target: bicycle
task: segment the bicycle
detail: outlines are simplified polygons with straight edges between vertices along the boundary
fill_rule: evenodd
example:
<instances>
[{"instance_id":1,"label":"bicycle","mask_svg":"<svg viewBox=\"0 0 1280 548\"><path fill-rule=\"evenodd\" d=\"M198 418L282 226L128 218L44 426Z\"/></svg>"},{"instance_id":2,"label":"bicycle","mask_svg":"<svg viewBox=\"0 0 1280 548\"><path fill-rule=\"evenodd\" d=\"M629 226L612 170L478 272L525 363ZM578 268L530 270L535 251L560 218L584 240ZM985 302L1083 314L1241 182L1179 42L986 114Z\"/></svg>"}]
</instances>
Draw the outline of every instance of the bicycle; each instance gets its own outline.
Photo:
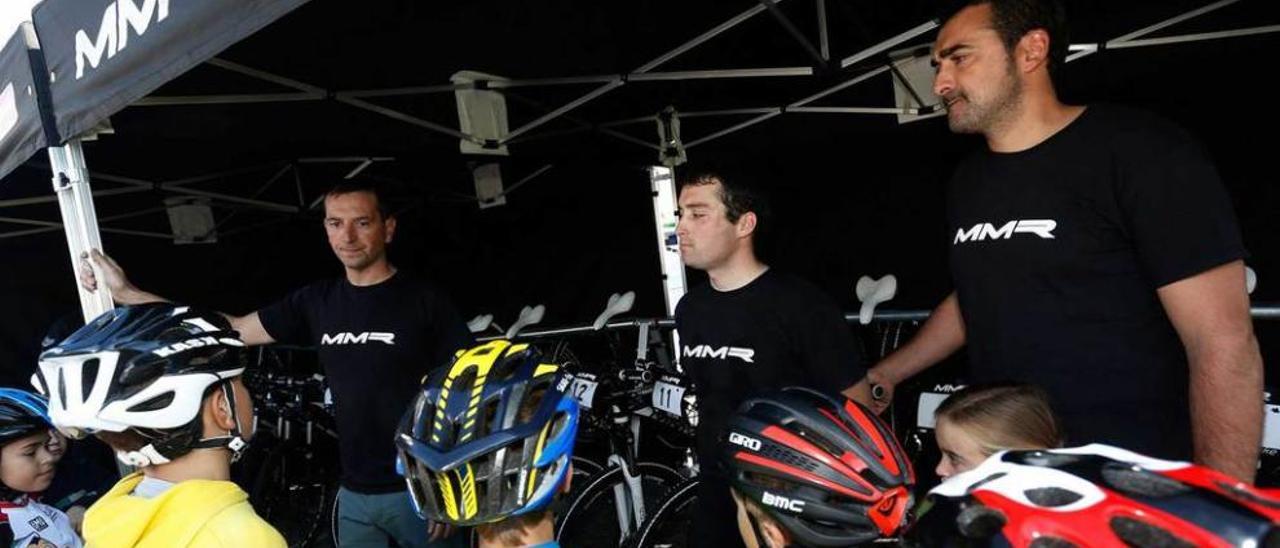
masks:
<instances>
[{"instance_id":1,"label":"bicycle","mask_svg":"<svg viewBox=\"0 0 1280 548\"><path fill-rule=\"evenodd\" d=\"M251 503L260 516L281 532L290 547L336 544L336 528L331 524L336 513L337 475L337 435L324 396L324 379L320 374L308 375L284 372L285 367L261 367L265 364L284 365L273 350L261 349L259 356L259 366L251 381L259 398L256 422L257 435L253 446L261 456L249 490ZM331 542L325 542L325 534L330 535ZM331 527L323 528L326 521Z\"/></svg>"},{"instance_id":2,"label":"bicycle","mask_svg":"<svg viewBox=\"0 0 1280 548\"><path fill-rule=\"evenodd\" d=\"M585 410L581 439L602 438L607 448L603 466L585 456L583 451L575 459L575 466L579 466L579 459L599 467L600 471L581 482L586 473L573 475L577 483L563 502L556 528L557 537L564 545L589 546L623 545L647 518L646 509L654 506L670 487L684 480L685 474L670 465L638 460L641 421L644 410L651 406L655 365L647 359L651 348L662 350L660 337L650 338L652 322L640 323L636 358L630 367L617 367L617 361L602 360L603 366L589 372L565 339L551 344L547 356L576 370L573 393ZM606 335L610 354L616 359L621 345L613 332Z\"/></svg>"},{"instance_id":3,"label":"bicycle","mask_svg":"<svg viewBox=\"0 0 1280 548\"><path fill-rule=\"evenodd\" d=\"M593 546L622 545L647 518L647 508L653 508L669 488L682 481L686 477L673 467L656 462L638 461L635 443L639 433L639 416L635 413L642 407L650 372L624 370L620 376L622 387L609 393L606 399L608 421L604 426L610 449L606 469L588 480L559 516L556 538L566 545Z\"/></svg>"},{"instance_id":4,"label":"bicycle","mask_svg":"<svg viewBox=\"0 0 1280 548\"><path fill-rule=\"evenodd\" d=\"M666 547L686 545L685 540L697 515L694 504L701 481L693 452L688 448L692 441L697 422L697 412L696 397L688 393L688 380L678 375L670 374L661 376L655 381L652 411L654 420L674 430L682 439L685 450L685 468L690 471L681 481L669 487L647 518L629 541L630 547Z\"/></svg>"}]
</instances>

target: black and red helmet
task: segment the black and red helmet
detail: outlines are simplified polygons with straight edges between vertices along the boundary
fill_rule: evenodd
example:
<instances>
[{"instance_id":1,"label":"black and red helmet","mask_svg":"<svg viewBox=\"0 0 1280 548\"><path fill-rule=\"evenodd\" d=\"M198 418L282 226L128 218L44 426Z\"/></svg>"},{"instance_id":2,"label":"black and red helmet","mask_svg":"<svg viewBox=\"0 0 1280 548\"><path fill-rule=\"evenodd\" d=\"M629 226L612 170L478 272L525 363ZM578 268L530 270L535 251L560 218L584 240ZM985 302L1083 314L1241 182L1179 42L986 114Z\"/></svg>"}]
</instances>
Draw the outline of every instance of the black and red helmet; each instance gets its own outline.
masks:
<instances>
[{"instance_id":1,"label":"black and red helmet","mask_svg":"<svg viewBox=\"0 0 1280 548\"><path fill-rule=\"evenodd\" d=\"M1154 459L1103 444L1064 449L1008 451L995 454L975 469L954 476L929 492L930 507L908 536L908 546L1000 546L1050 548L1089 547L1280 547L1280 498L1211 469L1189 463Z\"/></svg>"},{"instance_id":2,"label":"black and red helmet","mask_svg":"<svg viewBox=\"0 0 1280 548\"><path fill-rule=\"evenodd\" d=\"M896 535L907 522L915 476L909 461L888 427L869 410L853 402L795 386L765 397L746 400L729 420L722 457L732 486L744 497L755 502L791 533L796 543L809 546L846 546Z\"/></svg>"}]
</instances>

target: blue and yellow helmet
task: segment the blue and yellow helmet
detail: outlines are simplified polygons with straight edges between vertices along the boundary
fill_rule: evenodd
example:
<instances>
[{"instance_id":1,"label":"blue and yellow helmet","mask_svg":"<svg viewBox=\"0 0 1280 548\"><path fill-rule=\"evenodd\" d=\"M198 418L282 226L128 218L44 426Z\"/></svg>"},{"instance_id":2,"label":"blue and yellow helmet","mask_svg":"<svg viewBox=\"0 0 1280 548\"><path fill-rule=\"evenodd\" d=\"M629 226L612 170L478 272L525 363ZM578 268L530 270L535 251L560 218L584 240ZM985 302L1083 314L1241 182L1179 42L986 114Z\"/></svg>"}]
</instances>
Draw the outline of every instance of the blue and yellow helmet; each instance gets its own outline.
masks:
<instances>
[{"instance_id":1,"label":"blue and yellow helmet","mask_svg":"<svg viewBox=\"0 0 1280 548\"><path fill-rule=\"evenodd\" d=\"M397 430L396 441L401 466L418 512L427 519L460 525L489 523L545 508L562 486L568 472L578 423L578 406L568 390L573 378L558 365L543 363L538 352L527 345L497 340L459 352L451 365L431 372Z\"/></svg>"}]
</instances>

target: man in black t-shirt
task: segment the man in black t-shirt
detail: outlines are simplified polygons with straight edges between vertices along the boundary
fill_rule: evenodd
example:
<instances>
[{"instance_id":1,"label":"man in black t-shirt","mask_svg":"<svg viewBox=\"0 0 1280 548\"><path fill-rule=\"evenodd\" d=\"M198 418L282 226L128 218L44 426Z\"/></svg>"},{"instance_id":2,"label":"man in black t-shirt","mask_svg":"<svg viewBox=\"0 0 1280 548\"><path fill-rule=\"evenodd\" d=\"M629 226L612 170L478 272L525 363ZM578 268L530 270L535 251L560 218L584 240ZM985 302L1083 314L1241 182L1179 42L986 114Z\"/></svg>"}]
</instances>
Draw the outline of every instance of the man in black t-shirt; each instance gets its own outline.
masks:
<instances>
[{"instance_id":1,"label":"man in black t-shirt","mask_svg":"<svg viewBox=\"0 0 1280 548\"><path fill-rule=\"evenodd\" d=\"M247 345L281 342L315 347L334 396L342 472L339 506L339 546L385 548L392 539L401 547L452 546L465 542L464 534L441 540L450 530L438 523L429 528L414 511L404 479L395 472L394 430L426 372L449 362L456 350L471 346L474 340L447 297L430 283L397 270L387 259L386 248L395 234L396 221L373 185L349 181L337 186L325 195L325 228L331 248L344 267L345 277L315 282L254 313L229 319ZM95 249L90 257L98 266L116 301L128 305L165 299L130 285L121 267ZM91 290L97 286L92 270L82 264L80 281Z\"/></svg>"},{"instance_id":2,"label":"man in black t-shirt","mask_svg":"<svg viewBox=\"0 0 1280 548\"><path fill-rule=\"evenodd\" d=\"M955 287L912 341L874 367L852 396L870 404L869 386L891 387L967 344L973 381L1013 380L1039 384L1047 390L1065 425L1068 444L1103 442L1162 457L1191 458L1247 481L1253 479L1261 436L1262 361L1252 329L1242 260L1245 252L1229 198L1205 152L1184 131L1149 114L1108 105L1069 106L1058 101L1052 80L1067 51L1062 8L1049 0L973 0L947 20L934 43L935 93L944 99L952 132L983 134L987 145L959 165L948 190L951 272Z\"/></svg>"},{"instance_id":3,"label":"man in black t-shirt","mask_svg":"<svg viewBox=\"0 0 1280 548\"><path fill-rule=\"evenodd\" d=\"M696 433L696 449L703 479L698 501L703 514L691 531L700 545L722 548L741 545L727 479L717 467L718 450L729 417L748 396L786 386L803 386L836 393L864 375L863 356L840 312L831 299L806 281L768 269L757 257L753 246L765 210L759 196L736 181L710 173L691 177L681 188L679 199L680 219L677 230L681 255L686 266L707 272L710 283L693 289L678 302L675 316L682 367L693 377L699 400L699 422Z\"/></svg>"}]
</instances>

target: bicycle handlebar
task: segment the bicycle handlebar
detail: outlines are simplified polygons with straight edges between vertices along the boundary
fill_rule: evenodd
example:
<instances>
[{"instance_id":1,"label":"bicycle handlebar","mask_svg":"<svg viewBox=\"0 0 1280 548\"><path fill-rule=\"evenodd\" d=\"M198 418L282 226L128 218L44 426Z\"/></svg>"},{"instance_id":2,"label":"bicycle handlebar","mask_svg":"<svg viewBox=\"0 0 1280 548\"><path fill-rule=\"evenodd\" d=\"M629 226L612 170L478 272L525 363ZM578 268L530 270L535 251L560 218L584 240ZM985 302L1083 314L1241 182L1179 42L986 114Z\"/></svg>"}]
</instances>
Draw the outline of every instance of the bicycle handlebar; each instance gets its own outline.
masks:
<instances>
[{"instance_id":1,"label":"bicycle handlebar","mask_svg":"<svg viewBox=\"0 0 1280 548\"><path fill-rule=\"evenodd\" d=\"M653 382L654 376L652 371L644 369L622 369L618 371L618 380L626 382L630 382L649 383Z\"/></svg>"}]
</instances>

